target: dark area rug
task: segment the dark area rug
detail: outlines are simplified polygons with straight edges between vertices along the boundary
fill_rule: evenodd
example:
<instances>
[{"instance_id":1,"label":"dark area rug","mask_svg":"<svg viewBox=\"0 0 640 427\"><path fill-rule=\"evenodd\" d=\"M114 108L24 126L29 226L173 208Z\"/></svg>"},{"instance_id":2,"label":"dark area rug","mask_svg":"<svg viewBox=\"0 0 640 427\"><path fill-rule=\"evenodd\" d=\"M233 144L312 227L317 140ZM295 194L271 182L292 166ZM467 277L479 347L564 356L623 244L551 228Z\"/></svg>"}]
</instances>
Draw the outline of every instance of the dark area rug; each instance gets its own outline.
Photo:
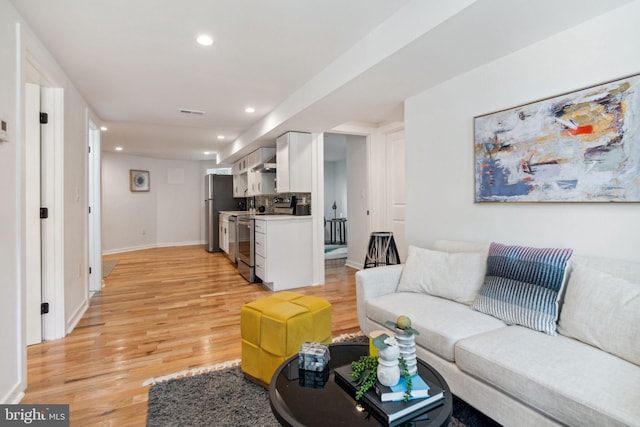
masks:
<instances>
[{"instance_id":1,"label":"dark area rug","mask_svg":"<svg viewBox=\"0 0 640 427\"><path fill-rule=\"evenodd\" d=\"M280 425L271 412L267 390L245 379L239 366L155 384L149 390L147 426L152 427L179 426L209 426L232 427L245 426L276 427ZM454 396L453 417L449 427L493 427L497 424L462 401Z\"/></svg>"}]
</instances>

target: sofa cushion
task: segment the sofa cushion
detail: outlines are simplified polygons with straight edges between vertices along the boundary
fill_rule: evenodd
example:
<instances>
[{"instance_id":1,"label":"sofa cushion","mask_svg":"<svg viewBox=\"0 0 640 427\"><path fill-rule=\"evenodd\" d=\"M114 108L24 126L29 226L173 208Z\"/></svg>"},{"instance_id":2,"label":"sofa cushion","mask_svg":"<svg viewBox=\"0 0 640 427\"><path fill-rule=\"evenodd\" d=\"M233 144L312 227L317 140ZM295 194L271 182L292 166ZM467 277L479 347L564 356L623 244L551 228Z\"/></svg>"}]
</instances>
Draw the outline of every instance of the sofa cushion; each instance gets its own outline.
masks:
<instances>
[{"instance_id":1,"label":"sofa cushion","mask_svg":"<svg viewBox=\"0 0 640 427\"><path fill-rule=\"evenodd\" d=\"M486 262L487 256L486 252L472 252L450 253L409 246L408 256L398 286L398 292L420 292L449 299L469 305L473 303L483 283L486 269Z\"/></svg>"},{"instance_id":2,"label":"sofa cushion","mask_svg":"<svg viewBox=\"0 0 640 427\"><path fill-rule=\"evenodd\" d=\"M371 299L366 304L366 312L368 318L383 327L387 320L395 321L400 314L408 315L412 321L412 327L420 332L416 337L416 344L425 348L443 358L450 361L454 362L454 347L456 342L461 339L498 328L506 327L503 322L493 317L472 310L469 306L441 298L425 294L419 294L408 292L399 292Z\"/></svg>"},{"instance_id":3,"label":"sofa cushion","mask_svg":"<svg viewBox=\"0 0 640 427\"><path fill-rule=\"evenodd\" d=\"M576 340L559 335L550 336L519 326L510 326L458 341L455 352L456 364L463 371L493 386L530 406L538 409L566 425L585 426L621 426L637 425L640 418L640 367Z\"/></svg>"},{"instance_id":4,"label":"sofa cushion","mask_svg":"<svg viewBox=\"0 0 640 427\"><path fill-rule=\"evenodd\" d=\"M566 269L572 253L572 249L536 248L517 246L509 246L493 242L490 246L485 281L473 305L476 310L495 316L510 324L519 324L552 335L556 335L556 324L558 316L558 300L565 282Z\"/></svg>"},{"instance_id":5,"label":"sofa cushion","mask_svg":"<svg viewBox=\"0 0 640 427\"><path fill-rule=\"evenodd\" d=\"M558 332L597 347L640 366L640 284L627 281L580 264L574 264L566 290L564 303L558 325Z\"/></svg>"}]
</instances>

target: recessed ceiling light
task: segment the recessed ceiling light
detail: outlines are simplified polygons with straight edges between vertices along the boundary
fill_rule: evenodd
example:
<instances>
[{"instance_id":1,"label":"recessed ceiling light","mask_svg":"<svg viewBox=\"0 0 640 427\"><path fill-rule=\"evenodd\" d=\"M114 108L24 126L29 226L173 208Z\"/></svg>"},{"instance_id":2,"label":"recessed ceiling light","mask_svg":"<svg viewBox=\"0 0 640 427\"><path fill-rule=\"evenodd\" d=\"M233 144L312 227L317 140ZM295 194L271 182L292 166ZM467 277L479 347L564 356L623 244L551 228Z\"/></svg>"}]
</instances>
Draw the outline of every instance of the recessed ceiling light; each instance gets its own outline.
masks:
<instances>
[{"instance_id":1,"label":"recessed ceiling light","mask_svg":"<svg viewBox=\"0 0 640 427\"><path fill-rule=\"evenodd\" d=\"M123 151L123 147L121 146L116 146L115 149L117 151Z\"/></svg>"},{"instance_id":2,"label":"recessed ceiling light","mask_svg":"<svg viewBox=\"0 0 640 427\"><path fill-rule=\"evenodd\" d=\"M213 44L213 40L210 36L205 34L201 34L196 38L198 44L205 46L210 46Z\"/></svg>"},{"instance_id":3,"label":"recessed ceiling light","mask_svg":"<svg viewBox=\"0 0 640 427\"><path fill-rule=\"evenodd\" d=\"M100 129L102 131L106 131L109 129L105 126L101 126Z\"/></svg>"},{"instance_id":4,"label":"recessed ceiling light","mask_svg":"<svg viewBox=\"0 0 640 427\"><path fill-rule=\"evenodd\" d=\"M253 113L255 112L255 108L251 107L247 107L246 109L245 107L245 112L249 113Z\"/></svg>"},{"instance_id":5,"label":"recessed ceiling light","mask_svg":"<svg viewBox=\"0 0 640 427\"><path fill-rule=\"evenodd\" d=\"M219 135L218 134L217 139L222 140L226 139L225 138L225 136L223 135Z\"/></svg>"},{"instance_id":6,"label":"recessed ceiling light","mask_svg":"<svg viewBox=\"0 0 640 427\"><path fill-rule=\"evenodd\" d=\"M212 154L208 151L205 151L204 154L205 155L209 155Z\"/></svg>"}]
</instances>

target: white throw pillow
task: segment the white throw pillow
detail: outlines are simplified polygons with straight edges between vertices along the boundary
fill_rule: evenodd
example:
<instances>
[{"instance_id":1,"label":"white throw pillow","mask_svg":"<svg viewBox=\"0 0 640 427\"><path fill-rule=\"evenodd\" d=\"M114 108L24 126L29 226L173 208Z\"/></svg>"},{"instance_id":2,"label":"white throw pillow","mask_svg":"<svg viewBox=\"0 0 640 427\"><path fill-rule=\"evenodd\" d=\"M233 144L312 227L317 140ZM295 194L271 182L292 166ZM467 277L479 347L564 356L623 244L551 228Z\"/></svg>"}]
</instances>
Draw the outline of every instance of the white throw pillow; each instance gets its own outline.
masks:
<instances>
[{"instance_id":1,"label":"white throw pillow","mask_svg":"<svg viewBox=\"0 0 640 427\"><path fill-rule=\"evenodd\" d=\"M409 253L398 286L398 291L415 292L424 293L452 300L469 305L472 304L483 284L486 268L487 252L471 252L449 253L409 246Z\"/></svg>"},{"instance_id":2,"label":"white throw pillow","mask_svg":"<svg viewBox=\"0 0 640 427\"><path fill-rule=\"evenodd\" d=\"M580 264L574 264L568 283L558 326L558 332L599 348L640 366L640 284L630 282Z\"/></svg>"}]
</instances>

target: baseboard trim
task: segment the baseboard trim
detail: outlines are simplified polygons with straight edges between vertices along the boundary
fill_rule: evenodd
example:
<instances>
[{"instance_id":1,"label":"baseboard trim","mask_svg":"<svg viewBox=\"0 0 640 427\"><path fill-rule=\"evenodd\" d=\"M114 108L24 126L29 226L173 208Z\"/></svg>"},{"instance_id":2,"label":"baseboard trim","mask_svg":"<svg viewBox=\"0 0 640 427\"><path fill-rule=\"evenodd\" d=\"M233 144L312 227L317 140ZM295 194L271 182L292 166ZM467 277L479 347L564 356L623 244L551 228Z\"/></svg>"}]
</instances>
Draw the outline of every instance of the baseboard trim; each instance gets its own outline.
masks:
<instances>
[{"instance_id":1,"label":"baseboard trim","mask_svg":"<svg viewBox=\"0 0 640 427\"><path fill-rule=\"evenodd\" d=\"M345 263L346 266L359 270L362 270L364 266L363 263L358 263L350 259L347 259L347 260Z\"/></svg>"},{"instance_id":2,"label":"baseboard trim","mask_svg":"<svg viewBox=\"0 0 640 427\"><path fill-rule=\"evenodd\" d=\"M24 398L25 394L24 392L26 388L26 384L21 383L23 382L17 382L12 388L2 399L2 404L18 404Z\"/></svg>"},{"instance_id":3,"label":"baseboard trim","mask_svg":"<svg viewBox=\"0 0 640 427\"><path fill-rule=\"evenodd\" d=\"M83 302L73 314L67 323L66 332L67 335L72 332L82 318L89 306L89 302L86 298Z\"/></svg>"},{"instance_id":4,"label":"baseboard trim","mask_svg":"<svg viewBox=\"0 0 640 427\"><path fill-rule=\"evenodd\" d=\"M159 248L168 247L189 246L200 245L204 245L204 243L200 241L189 241L187 242L158 243L154 244L142 245L138 246L123 248L114 249L103 251L101 255L110 255L129 252L147 249Z\"/></svg>"}]
</instances>

